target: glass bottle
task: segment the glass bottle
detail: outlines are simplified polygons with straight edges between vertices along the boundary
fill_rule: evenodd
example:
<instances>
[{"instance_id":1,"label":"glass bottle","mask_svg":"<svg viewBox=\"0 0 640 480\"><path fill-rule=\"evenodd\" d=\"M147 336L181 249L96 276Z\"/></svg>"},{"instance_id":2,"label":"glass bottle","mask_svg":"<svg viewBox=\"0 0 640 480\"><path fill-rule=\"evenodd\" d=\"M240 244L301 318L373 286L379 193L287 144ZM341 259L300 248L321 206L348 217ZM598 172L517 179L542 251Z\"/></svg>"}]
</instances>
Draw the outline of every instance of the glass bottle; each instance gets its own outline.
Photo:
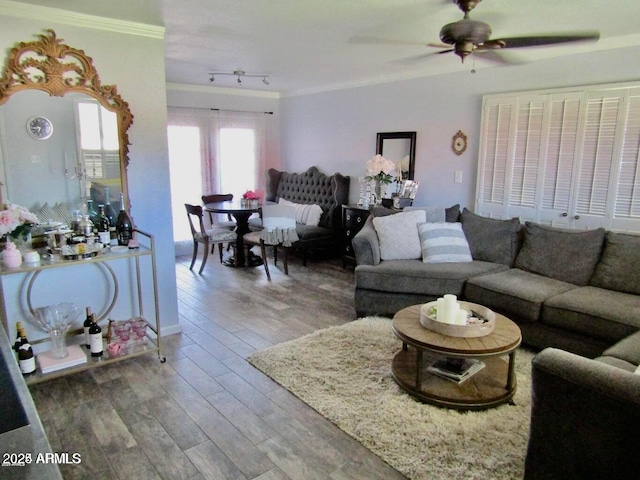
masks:
<instances>
[{"instance_id":1,"label":"glass bottle","mask_svg":"<svg viewBox=\"0 0 640 480\"><path fill-rule=\"evenodd\" d=\"M99 205L99 216L98 220L97 229L99 240L105 247L110 245L110 224L105 212L105 205Z\"/></svg>"},{"instance_id":2,"label":"glass bottle","mask_svg":"<svg viewBox=\"0 0 640 480\"><path fill-rule=\"evenodd\" d=\"M82 235L81 224L82 220L82 216L80 210L74 210L72 215L71 228L71 229L75 235Z\"/></svg>"},{"instance_id":3,"label":"glass bottle","mask_svg":"<svg viewBox=\"0 0 640 480\"><path fill-rule=\"evenodd\" d=\"M84 235L86 240L87 240L87 243L93 235L93 231L94 225L92 221L90 219L89 215L84 215L81 222L80 223L80 227L81 235Z\"/></svg>"},{"instance_id":4,"label":"glass bottle","mask_svg":"<svg viewBox=\"0 0 640 480\"><path fill-rule=\"evenodd\" d=\"M18 361L20 370L23 375L27 375L35 373L36 369L35 356L32 348L26 336L25 332L24 327L20 326L19 334L21 338L21 342L18 348Z\"/></svg>"},{"instance_id":5,"label":"glass bottle","mask_svg":"<svg viewBox=\"0 0 640 480\"><path fill-rule=\"evenodd\" d=\"M99 215L97 211L96 211L94 207L93 200L88 198L87 203L87 214L92 222L94 226L96 226L98 222Z\"/></svg>"},{"instance_id":6,"label":"glass bottle","mask_svg":"<svg viewBox=\"0 0 640 480\"><path fill-rule=\"evenodd\" d=\"M103 355L102 329L101 328L96 321L95 313L91 314L92 320L91 326L89 327L90 345L90 349L92 357L98 357Z\"/></svg>"},{"instance_id":7,"label":"glass bottle","mask_svg":"<svg viewBox=\"0 0 640 480\"><path fill-rule=\"evenodd\" d=\"M116 223L116 230L118 245L124 246L128 246L129 242L133 237L133 226L130 218L125 208L124 195L123 193L120 193L121 210L120 211Z\"/></svg>"},{"instance_id":8,"label":"glass bottle","mask_svg":"<svg viewBox=\"0 0 640 480\"><path fill-rule=\"evenodd\" d=\"M18 350L19 352L19 347L21 343L21 338L20 331L22 327L21 322L16 322L16 339L13 347L17 354Z\"/></svg>"},{"instance_id":9,"label":"glass bottle","mask_svg":"<svg viewBox=\"0 0 640 480\"><path fill-rule=\"evenodd\" d=\"M83 324L83 328L84 342L87 349L90 349L90 337L89 330L91 326L92 322L92 316L90 307L86 307L86 316L85 320Z\"/></svg>"},{"instance_id":10,"label":"glass bottle","mask_svg":"<svg viewBox=\"0 0 640 480\"><path fill-rule=\"evenodd\" d=\"M116 222L117 218L114 210L111 204L110 199L110 191L109 187L105 187L105 213L110 223L110 234L111 244L116 243L117 238L116 233Z\"/></svg>"}]
</instances>

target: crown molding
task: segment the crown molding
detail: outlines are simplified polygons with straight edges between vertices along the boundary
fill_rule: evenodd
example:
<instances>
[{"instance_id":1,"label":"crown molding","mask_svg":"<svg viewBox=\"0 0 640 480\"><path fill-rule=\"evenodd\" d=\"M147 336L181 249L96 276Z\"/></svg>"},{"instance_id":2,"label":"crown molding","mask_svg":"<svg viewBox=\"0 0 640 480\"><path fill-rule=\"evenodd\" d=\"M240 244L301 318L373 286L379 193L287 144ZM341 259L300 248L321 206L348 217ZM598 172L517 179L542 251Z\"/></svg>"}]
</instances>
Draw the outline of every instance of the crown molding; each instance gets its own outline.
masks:
<instances>
[{"instance_id":1,"label":"crown molding","mask_svg":"<svg viewBox=\"0 0 640 480\"><path fill-rule=\"evenodd\" d=\"M165 39L165 27L91 15L55 8L21 3L9 0L0 0L0 13L4 15L41 21L52 22L87 28L159 39Z\"/></svg>"},{"instance_id":2,"label":"crown molding","mask_svg":"<svg viewBox=\"0 0 640 480\"><path fill-rule=\"evenodd\" d=\"M265 98L272 99L277 99L281 96L279 92L274 92L259 90L254 90L242 88L229 88L214 86L207 86L187 84L171 83L166 83L166 89L169 90L205 93L214 93L224 95Z\"/></svg>"}]
</instances>

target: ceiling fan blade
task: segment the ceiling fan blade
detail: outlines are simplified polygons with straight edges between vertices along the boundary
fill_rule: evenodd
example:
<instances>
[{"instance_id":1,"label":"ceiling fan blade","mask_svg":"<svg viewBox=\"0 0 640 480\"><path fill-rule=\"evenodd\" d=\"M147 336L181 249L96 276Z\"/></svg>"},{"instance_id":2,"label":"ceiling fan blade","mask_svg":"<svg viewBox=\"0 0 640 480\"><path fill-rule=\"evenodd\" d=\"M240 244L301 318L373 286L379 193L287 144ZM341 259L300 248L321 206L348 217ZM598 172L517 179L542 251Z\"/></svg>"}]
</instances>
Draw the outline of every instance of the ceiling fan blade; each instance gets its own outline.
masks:
<instances>
[{"instance_id":1,"label":"ceiling fan blade","mask_svg":"<svg viewBox=\"0 0 640 480\"><path fill-rule=\"evenodd\" d=\"M499 39L490 40L481 45L478 45L478 49L487 50L503 48L516 48L531 47L582 41L597 41L600 36L599 32L585 32L585 33L565 35L547 35L503 38Z\"/></svg>"},{"instance_id":2,"label":"ceiling fan blade","mask_svg":"<svg viewBox=\"0 0 640 480\"><path fill-rule=\"evenodd\" d=\"M392 61L391 63L397 65L409 66L417 64L423 61L429 57L438 54L446 52L432 52L430 53L425 53Z\"/></svg>"},{"instance_id":3,"label":"ceiling fan blade","mask_svg":"<svg viewBox=\"0 0 640 480\"><path fill-rule=\"evenodd\" d=\"M477 50L473 52L473 59L479 59L492 62L497 64L506 65L511 63L503 56L499 53L495 51L486 50L484 51L479 51Z\"/></svg>"},{"instance_id":4,"label":"ceiling fan blade","mask_svg":"<svg viewBox=\"0 0 640 480\"><path fill-rule=\"evenodd\" d=\"M450 50L448 51L452 50L451 46L450 44L440 43L428 43L427 46L437 48L442 48Z\"/></svg>"},{"instance_id":5,"label":"ceiling fan blade","mask_svg":"<svg viewBox=\"0 0 640 480\"><path fill-rule=\"evenodd\" d=\"M368 36L351 36L348 41L349 44L358 44L387 45L406 45L423 46L426 44L423 42L409 41L406 40L387 38Z\"/></svg>"}]
</instances>

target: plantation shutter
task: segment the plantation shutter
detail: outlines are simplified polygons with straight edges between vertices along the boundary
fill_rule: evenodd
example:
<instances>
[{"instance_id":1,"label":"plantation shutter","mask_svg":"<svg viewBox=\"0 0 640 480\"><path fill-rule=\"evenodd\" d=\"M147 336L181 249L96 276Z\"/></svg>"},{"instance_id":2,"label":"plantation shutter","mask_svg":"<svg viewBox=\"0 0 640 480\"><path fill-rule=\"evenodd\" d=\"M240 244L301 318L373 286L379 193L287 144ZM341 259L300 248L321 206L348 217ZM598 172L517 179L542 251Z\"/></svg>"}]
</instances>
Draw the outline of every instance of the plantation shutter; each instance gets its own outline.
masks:
<instances>
[{"instance_id":1,"label":"plantation shutter","mask_svg":"<svg viewBox=\"0 0 640 480\"><path fill-rule=\"evenodd\" d=\"M534 216L537 202L538 181L544 140L546 136L544 132L545 96L527 97L519 98L517 110L517 119L515 129L515 139L512 160L508 207L508 216L530 218Z\"/></svg>"},{"instance_id":2,"label":"plantation shutter","mask_svg":"<svg viewBox=\"0 0 640 480\"><path fill-rule=\"evenodd\" d=\"M512 113L516 106L511 99L501 99L486 102L484 108L478 179L478 198L476 202L476 212L484 216L502 218L505 205L505 194L506 188L507 166L510 161L510 134L512 119Z\"/></svg>"},{"instance_id":3,"label":"plantation shutter","mask_svg":"<svg viewBox=\"0 0 640 480\"><path fill-rule=\"evenodd\" d=\"M547 140L544 156L543 181L540 202L539 221L553 225L564 226L568 223L568 217L572 201L572 188L579 138L579 126L581 99L581 93L573 93L551 95L549 106L549 116Z\"/></svg>"},{"instance_id":4,"label":"plantation shutter","mask_svg":"<svg viewBox=\"0 0 640 480\"><path fill-rule=\"evenodd\" d=\"M614 210L613 228L620 230L638 230L637 225L640 213L640 87L630 89L625 110L625 122L621 152L621 157Z\"/></svg>"},{"instance_id":5,"label":"plantation shutter","mask_svg":"<svg viewBox=\"0 0 640 480\"><path fill-rule=\"evenodd\" d=\"M476 213L497 218L517 217L546 224L584 229L601 226L620 231L640 231L640 86L635 84L564 91L486 96L484 100L479 156Z\"/></svg>"},{"instance_id":6,"label":"plantation shutter","mask_svg":"<svg viewBox=\"0 0 640 480\"><path fill-rule=\"evenodd\" d=\"M592 92L588 95L586 117L580 167L580 171L575 211L578 216L602 217L606 216L609 197L610 176L615 159L616 145L616 135L618 119L622 105L622 99L619 92Z\"/></svg>"}]
</instances>

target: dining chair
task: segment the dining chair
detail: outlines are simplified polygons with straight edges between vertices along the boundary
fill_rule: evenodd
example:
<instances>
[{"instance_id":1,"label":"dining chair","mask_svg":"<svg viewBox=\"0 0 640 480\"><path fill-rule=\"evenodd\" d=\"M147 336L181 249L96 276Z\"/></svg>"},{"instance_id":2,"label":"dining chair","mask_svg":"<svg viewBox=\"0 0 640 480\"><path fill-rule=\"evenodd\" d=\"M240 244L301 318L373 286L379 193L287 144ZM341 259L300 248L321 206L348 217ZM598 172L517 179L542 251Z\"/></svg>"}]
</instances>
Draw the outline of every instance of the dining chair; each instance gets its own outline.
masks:
<instances>
[{"instance_id":1,"label":"dining chair","mask_svg":"<svg viewBox=\"0 0 640 480\"><path fill-rule=\"evenodd\" d=\"M232 230L236 228L236 223L232 218L231 214L227 214L227 221L215 221L214 217L215 213L211 212L208 212L212 228L220 227L223 228L232 229ZM233 194L210 194L206 195L202 195L201 198L203 204L218 202L229 201L233 201Z\"/></svg>"},{"instance_id":2,"label":"dining chair","mask_svg":"<svg viewBox=\"0 0 640 480\"><path fill-rule=\"evenodd\" d=\"M222 248L223 244L227 244L236 240L237 236L235 232L225 228L220 228L206 229L203 220L203 210L202 206L196 205L185 204L194 244L192 261L189 269L192 270L197 256L199 243L204 244L204 254L201 266L199 272L201 275L207 260L209 252L209 244L213 247L217 244L219 248L220 259L221 263L223 258Z\"/></svg>"},{"instance_id":3,"label":"dining chair","mask_svg":"<svg viewBox=\"0 0 640 480\"><path fill-rule=\"evenodd\" d=\"M266 250L267 246L274 246L274 265L277 264L277 251L278 247L283 247L283 265L285 275L288 275L288 253L293 244L299 239L296 230L296 211L294 206L284 205L265 205L261 207L261 213L263 229L260 231L255 231L248 233L243 236L244 243L249 249L253 246L260 246L263 263L268 280L271 280L267 259Z\"/></svg>"}]
</instances>

